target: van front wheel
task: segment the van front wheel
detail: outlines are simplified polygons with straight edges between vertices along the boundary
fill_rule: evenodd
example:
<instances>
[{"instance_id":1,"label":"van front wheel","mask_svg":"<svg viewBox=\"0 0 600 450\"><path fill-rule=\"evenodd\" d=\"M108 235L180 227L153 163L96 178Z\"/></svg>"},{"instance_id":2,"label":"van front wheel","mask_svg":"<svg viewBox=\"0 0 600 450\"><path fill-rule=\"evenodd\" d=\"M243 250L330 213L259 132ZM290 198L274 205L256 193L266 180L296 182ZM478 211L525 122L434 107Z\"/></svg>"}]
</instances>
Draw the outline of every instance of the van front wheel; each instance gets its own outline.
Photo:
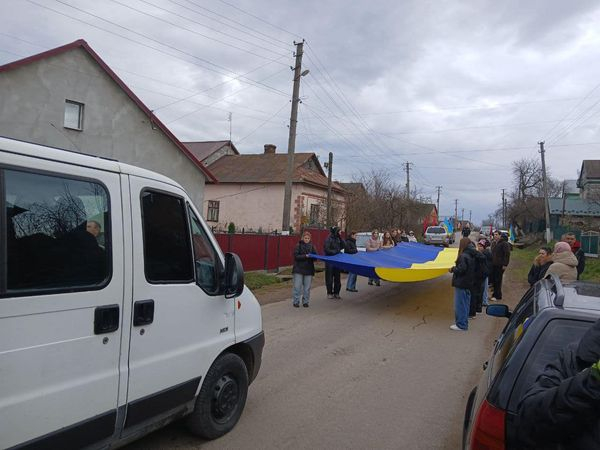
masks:
<instances>
[{"instance_id":1,"label":"van front wheel","mask_svg":"<svg viewBox=\"0 0 600 450\"><path fill-rule=\"evenodd\" d=\"M219 357L212 365L207 373L199 394L196 400L195 409L187 418L187 425L191 432L206 439L215 439L229 432L238 422L246 402L248 387L248 373L245 364L241 358L235 354L227 353Z\"/></svg>"}]
</instances>

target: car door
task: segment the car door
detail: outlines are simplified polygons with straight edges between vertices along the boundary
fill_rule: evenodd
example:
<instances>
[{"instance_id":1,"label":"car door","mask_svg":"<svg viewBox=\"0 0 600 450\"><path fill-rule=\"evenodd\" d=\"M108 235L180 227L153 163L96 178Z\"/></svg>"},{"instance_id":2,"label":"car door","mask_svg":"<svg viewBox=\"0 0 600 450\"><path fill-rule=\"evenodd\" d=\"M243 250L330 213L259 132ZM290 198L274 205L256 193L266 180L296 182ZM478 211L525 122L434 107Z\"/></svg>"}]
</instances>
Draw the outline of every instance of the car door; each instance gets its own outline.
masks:
<instances>
[{"instance_id":1,"label":"car door","mask_svg":"<svg viewBox=\"0 0 600 450\"><path fill-rule=\"evenodd\" d=\"M118 174L67 164L12 154L2 153L0 168L0 216L1 232L0 273L0 449L26 442L45 448L83 447L113 436L116 421L121 337L121 316L123 296L123 250L121 202Z\"/></svg>"},{"instance_id":2,"label":"car door","mask_svg":"<svg viewBox=\"0 0 600 450\"><path fill-rule=\"evenodd\" d=\"M234 343L234 299L225 299L220 292L220 280L222 257L214 245L205 226L191 207L184 192L176 187L145 178L130 176L131 202L133 232L133 311L129 361L128 409L125 425L126 431L161 413L169 411L194 398L204 375L217 355L225 348Z\"/></svg>"}]
</instances>

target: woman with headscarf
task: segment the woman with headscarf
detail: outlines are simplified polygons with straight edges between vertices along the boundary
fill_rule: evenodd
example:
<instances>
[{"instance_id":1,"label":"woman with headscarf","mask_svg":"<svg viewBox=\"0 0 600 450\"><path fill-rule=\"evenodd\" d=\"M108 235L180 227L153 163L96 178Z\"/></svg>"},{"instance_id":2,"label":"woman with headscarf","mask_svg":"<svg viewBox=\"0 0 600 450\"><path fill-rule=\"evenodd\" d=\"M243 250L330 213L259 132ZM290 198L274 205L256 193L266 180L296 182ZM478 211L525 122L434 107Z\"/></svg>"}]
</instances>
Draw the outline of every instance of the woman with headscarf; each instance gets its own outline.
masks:
<instances>
[{"instance_id":1,"label":"woman with headscarf","mask_svg":"<svg viewBox=\"0 0 600 450\"><path fill-rule=\"evenodd\" d=\"M546 274L553 274L559 277L560 281L573 281L577 280L577 268L578 262L576 257L572 252L569 244L565 242L557 242L554 247L552 258L553 264L547 269Z\"/></svg>"}]
</instances>

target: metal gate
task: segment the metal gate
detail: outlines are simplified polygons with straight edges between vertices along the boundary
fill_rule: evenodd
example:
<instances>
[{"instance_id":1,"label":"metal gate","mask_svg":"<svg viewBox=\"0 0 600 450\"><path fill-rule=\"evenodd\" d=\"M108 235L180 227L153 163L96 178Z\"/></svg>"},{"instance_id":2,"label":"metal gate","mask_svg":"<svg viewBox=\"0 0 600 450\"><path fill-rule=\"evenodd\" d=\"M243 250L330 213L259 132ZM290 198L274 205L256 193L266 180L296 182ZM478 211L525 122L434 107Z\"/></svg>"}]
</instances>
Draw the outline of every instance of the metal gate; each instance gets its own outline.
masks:
<instances>
[{"instance_id":1,"label":"metal gate","mask_svg":"<svg viewBox=\"0 0 600 450\"><path fill-rule=\"evenodd\" d=\"M581 233L581 242L582 248L585 252L585 256L598 258L599 254L599 249L600 233L595 231L587 231Z\"/></svg>"}]
</instances>

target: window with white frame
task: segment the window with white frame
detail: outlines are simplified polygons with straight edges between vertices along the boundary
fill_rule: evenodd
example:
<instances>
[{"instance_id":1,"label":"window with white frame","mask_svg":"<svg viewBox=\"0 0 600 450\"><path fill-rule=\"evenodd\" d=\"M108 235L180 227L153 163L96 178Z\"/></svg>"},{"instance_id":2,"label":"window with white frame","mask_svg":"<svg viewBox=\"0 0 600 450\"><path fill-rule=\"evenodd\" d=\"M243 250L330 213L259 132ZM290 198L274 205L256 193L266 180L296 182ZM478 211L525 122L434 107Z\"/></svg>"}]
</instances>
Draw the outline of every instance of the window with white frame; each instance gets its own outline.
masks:
<instances>
[{"instance_id":1,"label":"window with white frame","mask_svg":"<svg viewBox=\"0 0 600 450\"><path fill-rule=\"evenodd\" d=\"M65 100L64 127L67 128L77 130L83 130L83 114L84 104L70 100Z\"/></svg>"},{"instance_id":2,"label":"window with white frame","mask_svg":"<svg viewBox=\"0 0 600 450\"><path fill-rule=\"evenodd\" d=\"M209 200L208 203L207 217L207 221L214 222L218 222L219 218L219 210L220 202L218 201L213 201Z\"/></svg>"}]
</instances>

